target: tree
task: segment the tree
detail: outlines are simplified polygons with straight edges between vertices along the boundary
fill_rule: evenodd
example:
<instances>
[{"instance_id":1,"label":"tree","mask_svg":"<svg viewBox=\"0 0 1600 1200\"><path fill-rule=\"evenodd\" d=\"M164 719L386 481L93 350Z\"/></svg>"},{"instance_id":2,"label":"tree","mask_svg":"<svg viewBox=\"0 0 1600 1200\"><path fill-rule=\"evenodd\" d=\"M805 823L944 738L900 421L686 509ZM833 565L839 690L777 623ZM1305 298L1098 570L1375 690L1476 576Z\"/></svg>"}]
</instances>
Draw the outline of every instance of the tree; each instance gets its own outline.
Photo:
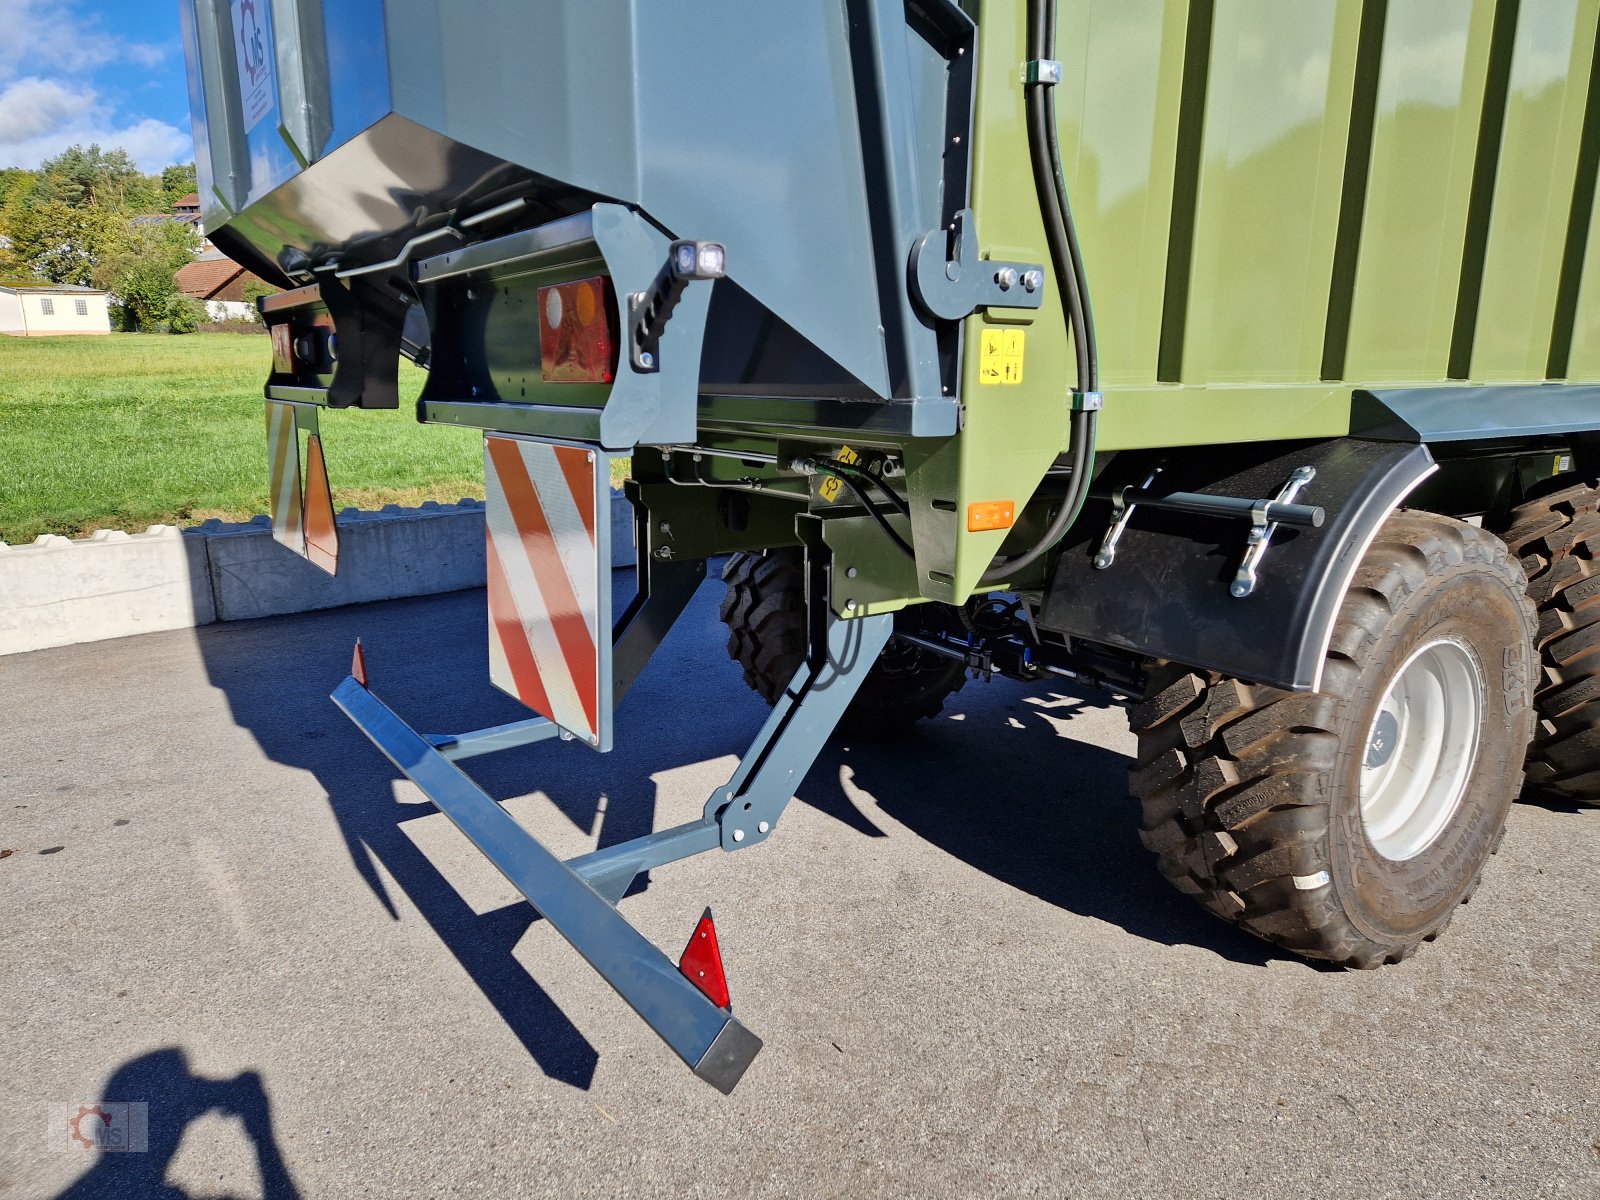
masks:
<instances>
[{"instance_id":1,"label":"tree","mask_svg":"<svg viewBox=\"0 0 1600 1200\"><path fill-rule=\"evenodd\" d=\"M198 187L196 163L190 163L165 167L161 174L161 186L168 209L189 194L197 193Z\"/></svg>"},{"instance_id":2,"label":"tree","mask_svg":"<svg viewBox=\"0 0 1600 1200\"><path fill-rule=\"evenodd\" d=\"M250 320L259 322L261 318L257 305L259 300L265 297L277 294L282 290L255 278L244 282L242 289L243 300L251 306Z\"/></svg>"},{"instance_id":3,"label":"tree","mask_svg":"<svg viewBox=\"0 0 1600 1200\"><path fill-rule=\"evenodd\" d=\"M165 323L168 332L174 334L187 334L195 332L209 316L203 303L194 297L182 294L174 294L169 301L166 312Z\"/></svg>"},{"instance_id":4,"label":"tree","mask_svg":"<svg viewBox=\"0 0 1600 1200\"><path fill-rule=\"evenodd\" d=\"M119 148L105 151L96 143L86 148L75 145L41 164L40 173L56 182L62 200L73 207L89 206L120 211L147 212L157 206L160 187L152 178L142 175L127 152Z\"/></svg>"},{"instance_id":5,"label":"tree","mask_svg":"<svg viewBox=\"0 0 1600 1200\"><path fill-rule=\"evenodd\" d=\"M88 285L102 261L114 252L124 238L124 221L118 214L93 208L75 208L56 199L36 204L30 198L7 206L6 222L12 254L19 263L42 278L54 283Z\"/></svg>"},{"instance_id":6,"label":"tree","mask_svg":"<svg viewBox=\"0 0 1600 1200\"><path fill-rule=\"evenodd\" d=\"M180 297L175 277L177 271L194 258L200 239L190 224L172 221L158 221L126 228L122 238L97 264L93 272L94 284L114 295L135 328L150 330L172 325L176 302Z\"/></svg>"}]
</instances>

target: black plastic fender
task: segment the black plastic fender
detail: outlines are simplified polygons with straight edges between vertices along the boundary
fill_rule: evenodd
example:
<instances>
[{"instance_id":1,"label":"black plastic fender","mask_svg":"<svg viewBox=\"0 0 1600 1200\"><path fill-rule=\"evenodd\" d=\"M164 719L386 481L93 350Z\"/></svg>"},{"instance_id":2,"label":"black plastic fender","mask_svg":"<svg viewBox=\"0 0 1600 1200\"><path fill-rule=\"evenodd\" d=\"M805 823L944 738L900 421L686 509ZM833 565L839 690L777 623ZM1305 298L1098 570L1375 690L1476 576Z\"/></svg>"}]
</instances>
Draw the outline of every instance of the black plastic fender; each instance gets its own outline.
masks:
<instances>
[{"instance_id":1,"label":"black plastic fender","mask_svg":"<svg viewBox=\"0 0 1600 1200\"><path fill-rule=\"evenodd\" d=\"M1051 577L1038 623L1044 629L1277 687L1300 690L1317 689L1333 625L1354 571L1386 518L1437 467L1425 444L1342 437L1325 441L1190 448L1118 454L1100 473L1093 495L1071 530ZM1111 497L1125 487L1138 488L1159 465L1152 493L1187 492L1265 500L1276 497L1297 467L1312 466L1316 475L1293 499L1326 510L1321 528L1276 527L1260 565L1258 583L1250 594L1236 597L1229 590L1246 549L1250 520L1136 507L1109 567L1093 565L1113 517Z\"/></svg>"}]
</instances>

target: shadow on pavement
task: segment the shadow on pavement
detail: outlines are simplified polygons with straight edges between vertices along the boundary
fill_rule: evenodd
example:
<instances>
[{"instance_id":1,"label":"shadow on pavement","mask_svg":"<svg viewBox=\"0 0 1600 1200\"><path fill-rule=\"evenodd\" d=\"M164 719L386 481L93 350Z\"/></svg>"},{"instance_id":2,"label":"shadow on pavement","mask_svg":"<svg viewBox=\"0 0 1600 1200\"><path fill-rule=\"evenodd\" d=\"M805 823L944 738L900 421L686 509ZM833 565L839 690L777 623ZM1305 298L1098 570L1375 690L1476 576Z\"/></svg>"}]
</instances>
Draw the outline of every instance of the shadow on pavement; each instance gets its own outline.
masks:
<instances>
[{"instance_id":1,"label":"shadow on pavement","mask_svg":"<svg viewBox=\"0 0 1600 1200\"><path fill-rule=\"evenodd\" d=\"M229 1079L209 1079L192 1074L183 1050L173 1047L141 1055L118 1068L108 1080L97 1107L103 1111L129 1103L147 1103L145 1151L102 1151L90 1169L60 1194L56 1200L186 1200L190 1194L166 1182L165 1177L189 1124L210 1113L239 1119L255 1153L261 1179L263 1200L297 1200L300 1194L289 1176L275 1137L269 1098L260 1075L250 1070Z\"/></svg>"},{"instance_id":2,"label":"shadow on pavement","mask_svg":"<svg viewBox=\"0 0 1600 1200\"><path fill-rule=\"evenodd\" d=\"M210 683L226 696L235 723L250 732L271 761L310 772L319 781L343 835L353 867L392 918L400 916L378 868L405 894L549 1078L587 1089L599 1060L595 1050L513 956L514 948L538 915L524 902L476 914L401 827L434 811L428 804L397 801L394 784L401 776L327 698L348 671L354 639L362 638L374 690L415 728L429 732L462 731L527 718L529 712L488 683L486 610L483 592L473 591L302 614L292 618L211 626L195 631ZM619 749L602 757L579 745L547 743L472 760L471 775L497 801L540 790L574 825L606 847L650 831L655 820L655 773L743 750L764 718L759 699L742 695L719 707L719 720L685 723L685 695L706 672L703 632L715 623L713 589L707 588L624 705ZM737 675L717 644L718 667L736 683ZM670 715L665 726L651 717L659 711ZM627 599L619 578L617 609Z\"/></svg>"},{"instance_id":3,"label":"shadow on pavement","mask_svg":"<svg viewBox=\"0 0 1600 1200\"><path fill-rule=\"evenodd\" d=\"M599 1059L594 1049L512 955L537 915L526 903L476 914L401 827L434 810L395 798L397 773L327 699L346 674L355 637L363 639L374 690L415 728L429 732L460 731L523 719L528 711L487 683L485 598L475 591L303 614L286 621L242 622L196 631L211 683L226 695L233 716L272 761L311 772L326 793L356 871L392 918L400 917L377 866L398 885L549 1078L587 1089ZM800 787L798 798L867 837L884 835L854 804L839 780L845 771L895 819L960 860L1044 901L1166 944L1197 944L1235 961L1259 964L1283 956L1203 912L1165 885L1137 838L1137 813L1126 797L1124 756L1066 737L1057 724L1105 701L1063 692L1036 696L1003 681L988 688L970 683L942 717L894 744L831 744ZM539 790L578 828L606 847L649 832L655 824L657 774L677 767L744 752L765 718L766 707L744 688L725 653L715 611L722 589L706 583L620 709L618 749L602 757L580 746L547 743L472 760L472 778L499 801Z\"/></svg>"},{"instance_id":4,"label":"shadow on pavement","mask_svg":"<svg viewBox=\"0 0 1600 1200\"><path fill-rule=\"evenodd\" d=\"M864 820L843 788L842 776L872 795L879 807L925 840L987 875L1057 907L1122 928L1135 936L1168 945L1195 945L1234 962L1301 961L1219 920L1175 891L1159 874L1153 857L1138 840L1138 806L1126 793L1127 757L1074 738L1057 726L1089 710L1108 707L1108 700L1092 692L1027 691L1018 686L968 684L938 719L921 723L905 738L881 743L851 743L836 739L803 784L799 796L825 812L845 808Z\"/></svg>"}]
</instances>

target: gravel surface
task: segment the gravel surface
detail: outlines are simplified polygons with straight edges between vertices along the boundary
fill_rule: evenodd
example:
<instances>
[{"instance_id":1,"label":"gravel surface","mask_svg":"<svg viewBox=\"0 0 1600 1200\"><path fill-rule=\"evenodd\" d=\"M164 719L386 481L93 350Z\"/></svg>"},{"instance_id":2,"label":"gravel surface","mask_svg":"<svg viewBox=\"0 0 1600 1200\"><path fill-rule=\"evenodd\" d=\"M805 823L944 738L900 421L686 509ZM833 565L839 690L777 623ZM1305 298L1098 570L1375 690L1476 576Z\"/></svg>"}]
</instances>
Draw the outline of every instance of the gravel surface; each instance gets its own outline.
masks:
<instances>
[{"instance_id":1,"label":"gravel surface","mask_svg":"<svg viewBox=\"0 0 1600 1200\"><path fill-rule=\"evenodd\" d=\"M776 839L748 853L707 855L660 870L622 910L673 955L707 903L714 904L736 1010L767 1046L731 1098L702 1085L325 700L362 634L376 690L419 729L474 728L523 713L486 684L482 593L460 594L0 657L0 887L4 954L0 958L0 1197L820 1196L1435 1197L1600 1196L1600 811L1522 803L1476 897L1442 940L1402 965L1360 974L1318 969L1222 925L1165 885L1139 843L1122 779L1131 745L1122 712L1087 694L971 683L935 722L895 746L833 744L809 774ZM564 855L695 817L765 716L724 654L710 583L621 710L617 752L550 743L475 761L474 774L517 818ZM148 1151L98 1154L71 1148L66 1117L94 1103L148 1103Z\"/></svg>"}]
</instances>

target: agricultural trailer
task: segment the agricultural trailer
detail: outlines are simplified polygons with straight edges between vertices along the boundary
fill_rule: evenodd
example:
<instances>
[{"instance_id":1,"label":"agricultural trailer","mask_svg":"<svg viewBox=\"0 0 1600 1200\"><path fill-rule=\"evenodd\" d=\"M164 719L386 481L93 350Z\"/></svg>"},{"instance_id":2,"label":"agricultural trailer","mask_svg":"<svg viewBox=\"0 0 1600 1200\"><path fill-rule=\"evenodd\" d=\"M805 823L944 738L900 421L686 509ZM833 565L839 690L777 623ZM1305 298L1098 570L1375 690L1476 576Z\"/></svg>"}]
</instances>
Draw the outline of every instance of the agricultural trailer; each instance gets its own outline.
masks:
<instances>
[{"instance_id":1,"label":"agricultural trailer","mask_svg":"<svg viewBox=\"0 0 1600 1200\"><path fill-rule=\"evenodd\" d=\"M1361 969L1399 961L1443 931L1500 842L1509 805L1526 784L1581 802L1600 796L1600 490L1600 252L1593 248L1600 119L1596 0L1337 0L844 0L760 5L719 0L184 0L183 11L206 231L234 260L286 289L260 303L273 351L266 393L275 533L288 549L336 571L339 545L316 415L324 408L395 408L401 358L426 366L417 419L484 431L490 677L534 714L509 725L449 735L414 732L370 691L361 658L332 698L700 1077L730 1091L762 1044L732 1012L709 910L676 963L632 927L618 902L640 874L695 854L750 851L777 833L792 793L835 728L887 735L933 713L969 677L1100 688L1129 705L1143 840L1173 884L1220 917L1294 953ZM470 757L548 739L609 751L619 704L716 559L723 562L728 649L772 715L699 819L563 862L527 833L462 770ZM638 595L613 613L607 476L628 455Z\"/></svg>"}]
</instances>

